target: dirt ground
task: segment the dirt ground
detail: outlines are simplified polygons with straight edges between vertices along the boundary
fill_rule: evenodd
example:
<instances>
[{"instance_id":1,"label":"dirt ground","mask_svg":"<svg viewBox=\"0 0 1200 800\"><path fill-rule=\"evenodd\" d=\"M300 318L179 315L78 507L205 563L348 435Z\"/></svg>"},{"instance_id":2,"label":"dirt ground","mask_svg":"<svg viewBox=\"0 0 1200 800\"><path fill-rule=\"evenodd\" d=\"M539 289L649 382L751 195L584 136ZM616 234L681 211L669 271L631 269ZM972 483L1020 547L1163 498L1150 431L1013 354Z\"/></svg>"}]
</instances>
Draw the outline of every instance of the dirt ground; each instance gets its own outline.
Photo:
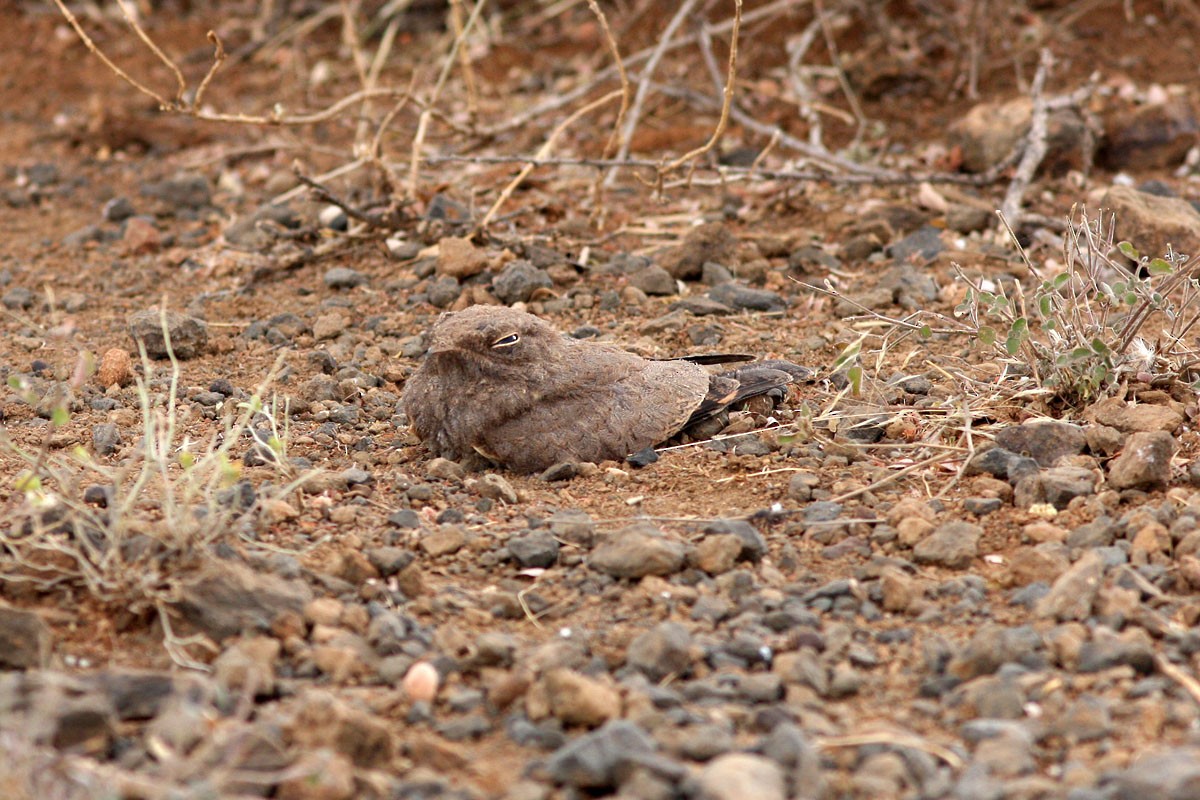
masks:
<instances>
[{"instance_id":1,"label":"dirt ground","mask_svg":"<svg viewBox=\"0 0 1200 800\"><path fill-rule=\"evenodd\" d=\"M36 663L10 663L0 709L54 719L52 727L0 725L13 762L0 768L4 796L523 797L1165 797L1197 730L1192 625L1199 612L1183 544L1195 523L1193 392L1178 382L1160 404L1181 409L1170 485L1121 492L1103 486L1055 512L1014 500L1013 481L963 473L964 461L1000 429L1045 414L1081 422L1087 406L980 389L1002 373L991 351L963 336L888 336L886 324L800 284L824 280L895 320L919 308L951 315L965 290L952 265L994 281L1031 279L1012 243L992 229L956 231L930 193L966 211L999 208L1013 169L982 185L772 178L669 184L661 194L627 172L600 196L594 167L539 167L473 245L486 263L479 275L447 281L435 255L440 239L467 236L520 165L448 160L422 164L416 195L389 236L320 230L316 215L330 205L301 188L288 197L290 237L232 236L268 202L296 187L292 164L316 177L352 160L353 114L309 126L246 126L161 111L89 54L54 7L24 2L0 10L0 165L3 416L0 599L42 620ZM560 481L436 462L409 431L398 398L425 349L421 334L444 308L495 298L495 276L522 257L551 279L520 302L558 327L660 357L717 350L792 360L815 370L776 410L736 413L726 434L764 429L746 439L682 443L645 468L607 462ZM963 157L946 132L974 106L1026 94L1042 46L1057 58L1046 91L1067 94L1098 73L1086 110L1104 125L1163 94L1197 104L1194 47L1200 21L1190 3L1054 2L928 10L921 3L881 3L877 18L850 3L836 40L867 124L849 152L910 173L957 171ZM128 327L134 313L165 307L204 320L208 342L179 364L174 451L201 453L268 375L290 466L281 476L242 436L229 452L252 497L245 514L191 542L156 499L133 502L123 536L155 540L153 559L114 540L93 549L70 546L79 529L31 532L27 470L45 468L45 489L70 496L142 457L144 422L137 383L112 388L79 371L81 353L128 352L157 414L165 413L171 362L158 358L147 377ZM217 29L232 57L205 94L208 108L251 114L324 108L359 87L337 17L301 35L287 28L306 13L267 26L277 45L256 49L254 8L145 5L146 28L197 85L212 55L204 33ZM480 118L493 126L609 65L600 28L582 3L565 11L496 9L489 40L472 43ZM1096 165L1040 172L1026 194L1021 239L1035 265L1061 258L1061 220L1115 182L1160 181L1186 201L1200 197L1187 147L1155 164L1119 162L1102 148ZM807 137L786 76L786 45L809 24L812 9L801 3L744 29L738 95L759 121ZM725 265L767 305L711 316L674 306L713 289L696 271L657 293L614 264L631 255L669 265L701 221L728 235ZM180 704L141 715L116 707L81 722L26 701L62 676L73 699L95 694L89 675L167 675L177 700L189 675L209 692L188 720ZM635 158L666 159L706 142L717 116L688 104L704 62L692 52L667 59L659 80L683 92L653 94L633 143ZM443 10L410 10L380 85L433 85L447 46ZM533 152L578 103L519 128L473 139L434 118L423 154L508 155ZM1107 546L1096 602L1077 615L1036 609L1064 572L1084 562L1098 518L1113 524ZM173 77L118 19L83 14L81 23L128 74L170 95ZM623 719L654 751L581 777L563 750L588 744ZM650 47L673 10L649 3L607 9L623 52ZM833 72L815 78L830 148L851 146L855 120ZM613 124L611 108L572 127L555 154L597 157ZM954 521L979 527L966 558L919 555L922 538ZM209 578L230 564L264 608L250 625ZM406 108L381 142L404 181L418 113ZM353 207L370 208L382 185L365 170L323 182ZM897 271L889 250L931 224L941 247ZM719 148L729 162L767 146L767 137L733 120ZM966 96L971 12L980 7L999 17L981 26L977 99ZM634 559L678 558L663 568L599 567L604 549L637 539ZM838 358L862 334L863 393L848 394ZM455 71L440 102L456 128L468 123L462 77ZM102 466L65 485L58 470L80 446ZM1118 642L1125 655L1088 670L1079 653ZM761 166L806 169L796 152L775 144ZM107 579L113 553L154 580ZM229 744L248 730L271 741L270 757ZM424 702L413 664L436 667L436 696ZM1103 478L1109 455L1095 446L1077 464ZM298 491L275 491L308 468L320 473ZM209 602L234 623L206 621L192 606ZM1148 779L1136 766L1150 752L1167 754ZM219 507L224 484L192 502ZM41 535L64 545L55 553L29 545ZM1145 548L1151 521L1166 544ZM367 113L376 121L394 101L381 99ZM381 618L409 626L388 639ZM539 545L526 560L514 538ZM783 726L797 738L782 756Z\"/></svg>"}]
</instances>

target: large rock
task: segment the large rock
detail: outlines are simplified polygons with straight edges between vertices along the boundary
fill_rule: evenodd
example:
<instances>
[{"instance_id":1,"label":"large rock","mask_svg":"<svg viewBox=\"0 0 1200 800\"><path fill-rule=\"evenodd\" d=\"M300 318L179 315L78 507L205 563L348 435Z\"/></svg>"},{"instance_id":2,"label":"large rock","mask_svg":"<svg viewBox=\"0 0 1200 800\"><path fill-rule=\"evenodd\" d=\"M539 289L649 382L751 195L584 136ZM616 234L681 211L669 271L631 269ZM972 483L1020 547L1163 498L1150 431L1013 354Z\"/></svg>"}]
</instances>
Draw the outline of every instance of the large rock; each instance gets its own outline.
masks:
<instances>
[{"instance_id":1,"label":"large rock","mask_svg":"<svg viewBox=\"0 0 1200 800\"><path fill-rule=\"evenodd\" d=\"M588 563L591 568L618 578L640 578L650 575L668 575L680 570L684 563L685 549L682 543L668 539L650 523L638 523L614 533L597 546L588 559Z\"/></svg>"},{"instance_id":2,"label":"large rock","mask_svg":"<svg viewBox=\"0 0 1200 800\"><path fill-rule=\"evenodd\" d=\"M52 639L49 629L39 616L32 612L9 608L0 608L0 669L32 669L46 666L50 654Z\"/></svg>"},{"instance_id":3,"label":"large rock","mask_svg":"<svg viewBox=\"0 0 1200 800\"><path fill-rule=\"evenodd\" d=\"M1129 241L1146 257L1164 256L1170 244L1176 252L1195 254L1200 243L1200 214L1186 199L1156 196L1125 186L1112 186L1100 201L1103 212L1115 214L1116 220L1115 232L1118 239Z\"/></svg>"},{"instance_id":4,"label":"large rock","mask_svg":"<svg viewBox=\"0 0 1200 800\"><path fill-rule=\"evenodd\" d=\"M995 441L998 446L1018 454L1034 458L1041 467L1052 467L1061 457L1081 454L1086 447L1086 439L1083 429L1076 425L1054 420L1037 419L1029 421L1017 426L1006 427L997 432Z\"/></svg>"},{"instance_id":5,"label":"large rock","mask_svg":"<svg viewBox=\"0 0 1200 800\"><path fill-rule=\"evenodd\" d=\"M983 531L980 526L960 520L955 520L943 524L915 545L913 553L915 561L920 564L932 564L959 569L968 568L977 553L978 543Z\"/></svg>"},{"instance_id":6,"label":"large rock","mask_svg":"<svg viewBox=\"0 0 1200 800\"><path fill-rule=\"evenodd\" d=\"M1165 487L1171 479L1171 461L1176 449L1175 441L1171 434L1160 431L1134 433L1130 436L1121 452L1110 464L1108 480L1110 487L1119 490L1128 488L1147 489L1156 489Z\"/></svg>"},{"instance_id":7,"label":"large rock","mask_svg":"<svg viewBox=\"0 0 1200 800\"><path fill-rule=\"evenodd\" d=\"M1099 162L1111 171L1160 169L1178 165L1191 147L1195 146L1200 138L1200 124L1191 101L1185 95L1176 95L1162 102L1118 110L1105 120L1105 137L1099 153Z\"/></svg>"},{"instance_id":8,"label":"large rock","mask_svg":"<svg viewBox=\"0 0 1200 800\"><path fill-rule=\"evenodd\" d=\"M783 771L775 762L762 756L746 753L729 753L716 758L703 768L696 779L697 791L696 796L705 800L741 800L748 797L757 800L785 800L786 795Z\"/></svg>"},{"instance_id":9,"label":"large rock","mask_svg":"<svg viewBox=\"0 0 1200 800\"><path fill-rule=\"evenodd\" d=\"M1126 769L1116 775L1114 782L1116 800L1194 800L1200 797L1200 748L1189 746L1148 752L1140 756Z\"/></svg>"},{"instance_id":10,"label":"large rock","mask_svg":"<svg viewBox=\"0 0 1200 800\"><path fill-rule=\"evenodd\" d=\"M207 349L208 339L207 325L203 320L170 310L164 312L154 308L134 313L128 320L128 330L136 345L141 344L149 357L159 359L168 358L172 351L179 360L187 360L202 354Z\"/></svg>"},{"instance_id":11,"label":"large rock","mask_svg":"<svg viewBox=\"0 0 1200 800\"><path fill-rule=\"evenodd\" d=\"M240 563L221 561L211 563L201 572L182 583L180 597L173 607L187 622L217 641L248 631L268 631L273 621L286 611L301 615L311 598L311 591L302 582L285 580L272 574L256 572Z\"/></svg>"},{"instance_id":12,"label":"large rock","mask_svg":"<svg viewBox=\"0 0 1200 800\"><path fill-rule=\"evenodd\" d=\"M949 127L948 142L960 150L963 170L970 172L984 172L1005 160L1028 132L1032 116L1032 100L1026 96L1003 102L985 102L974 107ZM1042 171L1056 174L1091 163L1094 141L1087 125L1078 112L1072 109L1058 109L1048 113L1047 124L1047 152L1042 164Z\"/></svg>"},{"instance_id":13,"label":"large rock","mask_svg":"<svg viewBox=\"0 0 1200 800\"><path fill-rule=\"evenodd\" d=\"M662 265L674 278L695 279L701 276L703 265L707 262L715 262L729 268L736 266L737 238L723 224L714 222L699 226L689 231L680 245L667 253L662 260Z\"/></svg>"},{"instance_id":14,"label":"large rock","mask_svg":"<svg viewBox=\"0 0 1200 800\"><path fill-rule=\"evenodd\" d=\"M1049 593L1038 602L1036 609L1037 616L1054 618L1060 621L1083 620L1090 616L1093 604L1100 586L1104 571L1104 563L1103 556L1093 550L1089 550L1068 570L1055 581Z\"/></svg>"},{"instance_id":15,"label":"large rock","mask_svg":"<svg viewBox=\"0 0 1200 800\"><path fill-rule=\"evenodd\" d=\"M547 762L547 769L554 782L582 789L601 789L615 787L624 773L656 749L652 738L634 723L624 720L614 720L588 735L574 739L553 753Z\"/></svg>"}]
</instances>

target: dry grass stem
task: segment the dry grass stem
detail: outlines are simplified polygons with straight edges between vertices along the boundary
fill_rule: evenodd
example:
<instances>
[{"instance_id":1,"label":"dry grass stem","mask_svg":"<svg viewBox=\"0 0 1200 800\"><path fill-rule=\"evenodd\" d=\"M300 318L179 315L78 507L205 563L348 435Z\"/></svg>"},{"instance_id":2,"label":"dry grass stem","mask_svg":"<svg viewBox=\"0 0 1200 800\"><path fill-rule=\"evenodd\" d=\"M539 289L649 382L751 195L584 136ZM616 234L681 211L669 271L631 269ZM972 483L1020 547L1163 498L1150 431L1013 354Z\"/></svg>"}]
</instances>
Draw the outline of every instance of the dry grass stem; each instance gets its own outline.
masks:
<instances>
[{"instance_id":1,"label":"dry grass stem","mask_svg":"<svg viewBox=\"0 0 1200 800\"><path fill-rule=\"evenodd\" d=\"M412 142L406 199L413 200L417 195L422 150L430 122L433 117L433 110L439 99L467 35L475 25L487 0L477 0L461 32L454 36L449 52L445 55L440 73L434 86L424 104L423 110L418 120L418 126Z\"/></svg>"},{"instance_id":2,"label":"dry grass stem","mask_svg":"<svg viewBox=\"0 0 1200 800\"><path fill-rule=\"evenodd\" d=\"M584 106L565 119L553 130L537 153L536 158L544 158L553 148L560 135L580 118L622 95L622 90L615 90ZM476 231L485 230L501 207L518 187L537 166L533 162L525 165L515 178L503 189L492 206L476 226Z\"/></svg>"},{"instance_id":3,"label":"dry grass stem","mask_svg":"<svg viewBox=\"0 0 1200 800\"><path fill-rule=\"evenodd\" d=\"M461 71L466 92L466 106L468 125L473 127L478 111L478 93L475 75L469 52L466 47L460 47L458 51ZM466 39L466 30L464 24L462 0L449 0L450 18L455 37Z\"/></svg>"},{"instance_id":4,"label":"dry grass stem","mask_svg":"<svg viewBox=\"0 0 1200 800\"><path fill-rule=\"evenodd\" d=\"M630 82L616 42L611 30L607 17L596 0L587 0L588 7L597 18L605 37L605 41L613 60L620 81L622 93L622 99L611 134L604 148L602 158L607 159L618 150L623 141L621 133L631 101L632 91Z\"/></svg>"},{"instance_id":5,"label":"dry grass stem","mask_svg":"<svg viewBox=\"0 0 1200 800\"><path fill-rule=\"evenodd\" d=\"M1045 85L1048 74L1053 64L1053 58L1048 47L1041 51L1039 63L1030 91L1032 106L1030 126L1019 163L1007 190L1001 208L1003 217L1019 226L1021 217L1021 204L1036 171L1044 159L1048 148L1047 139L1048 109L1045 94Z\"/></svg>"},{"instance_id":6,"label":"dry grass stem","mask_svg":"<svg viewBox=\"0 0 1200 800\"><path fill-rule=\"evenodd\" d=\"M833 71L856 123L856 129L852 144L857 145L862 139L865 132L867 120L857 96L841 64L841 59L834 32L824 5L824 0L813 0L816 18L819 20L826 46L831 58Z\"/></svg>"},{"instance_id":7,"label":"dry grass stem","mask_svg":"<svg viewBox=\"0 0 1200 800\"><path fill-rule=\"evenodd\" d=\"M712 150L723 135L728 123L730 108L732 104L735 86L739 35L742 12L742 0L735 0L735 12L731 35L727 76L722 93L722 102L719 120L709 140L703 145L679 157L662 168L662 172L672 172L684 163L694 161ZM706 26L702 26L701 36L707 38L709 34Z\"/></svg>"},{"instance_id":8,"label":"dry grass stem","mask_svg":"<svg viewBox=\"0 0 1200 800\"><path fill-rule=\"evenodd\" d=\"M621 141L616 160L620 162L628 158L633 134L639 123L644 105L651 88L650 79L656 71L659 62L682 23L691 15L698 0L683 0L676 12L660 36L657 45L651 52L639 79L638 87L621 135ZM620 170L613 169L605 179L605 185L610 187L614 185Z\"/></svg>"}]
</instances>

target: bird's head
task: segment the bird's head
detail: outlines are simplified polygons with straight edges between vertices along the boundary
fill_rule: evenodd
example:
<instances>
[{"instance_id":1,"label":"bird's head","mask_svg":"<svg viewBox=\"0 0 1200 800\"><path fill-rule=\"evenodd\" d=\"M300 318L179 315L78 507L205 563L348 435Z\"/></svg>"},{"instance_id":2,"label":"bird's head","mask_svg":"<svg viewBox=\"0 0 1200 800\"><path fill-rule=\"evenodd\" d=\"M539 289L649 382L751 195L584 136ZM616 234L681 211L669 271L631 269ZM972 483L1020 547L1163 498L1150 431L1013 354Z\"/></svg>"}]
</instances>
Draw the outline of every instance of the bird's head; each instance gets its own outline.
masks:
<instances>
[{"instance_id":1,"label":"bird's head","mask_svg":"<svg viewBox=\"0 0 1200 800\"><path fill-rule=\"evenodd\" d=\"M540 363L553 356L556 347L561 347L563 338L553 327L531 314L501 306L475 305L460 311L443 314L430 329L429 357L457 362L484 373L501 373L513 368L526 368L531 364Z\"/></svg>"}]
</instances>

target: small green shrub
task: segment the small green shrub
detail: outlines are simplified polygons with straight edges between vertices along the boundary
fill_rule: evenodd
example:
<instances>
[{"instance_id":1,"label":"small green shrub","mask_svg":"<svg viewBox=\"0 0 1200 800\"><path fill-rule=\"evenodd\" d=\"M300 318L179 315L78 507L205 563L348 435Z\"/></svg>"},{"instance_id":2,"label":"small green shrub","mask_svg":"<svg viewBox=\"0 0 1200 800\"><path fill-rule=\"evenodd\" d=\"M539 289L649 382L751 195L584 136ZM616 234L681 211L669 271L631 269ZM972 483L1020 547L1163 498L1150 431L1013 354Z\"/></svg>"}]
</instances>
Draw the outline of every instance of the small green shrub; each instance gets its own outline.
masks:
<instances>
[{"instance_id":1,"label":"small green shrub","mask_svg":"<svg viewBox=\"0 0 1200 800\"><path fill-rule=\"evenodd\" d=\"M1188 256L1170 250L1162 257L1148 258L1127 241L1114 244L1113 221L1073 210L1064 239L1062 264L1052 273L1039 270L1026 258L1025 263L1038 281L1028 297L1018 283L1009 295L1001 288L991 289L956 267L960 278L968 284L966 296L955 310L955 317L975 333L980 344L993 349L1000 359L1020 371L1026 371L1065 404L1088 402L1113 390L1121 381L1133 377L1146 381L1195 380L1196 353L1183 341L1200 317L1200 283L1195 276L1200 263L1188 263Z\"/></svg>"}]
</instances>

